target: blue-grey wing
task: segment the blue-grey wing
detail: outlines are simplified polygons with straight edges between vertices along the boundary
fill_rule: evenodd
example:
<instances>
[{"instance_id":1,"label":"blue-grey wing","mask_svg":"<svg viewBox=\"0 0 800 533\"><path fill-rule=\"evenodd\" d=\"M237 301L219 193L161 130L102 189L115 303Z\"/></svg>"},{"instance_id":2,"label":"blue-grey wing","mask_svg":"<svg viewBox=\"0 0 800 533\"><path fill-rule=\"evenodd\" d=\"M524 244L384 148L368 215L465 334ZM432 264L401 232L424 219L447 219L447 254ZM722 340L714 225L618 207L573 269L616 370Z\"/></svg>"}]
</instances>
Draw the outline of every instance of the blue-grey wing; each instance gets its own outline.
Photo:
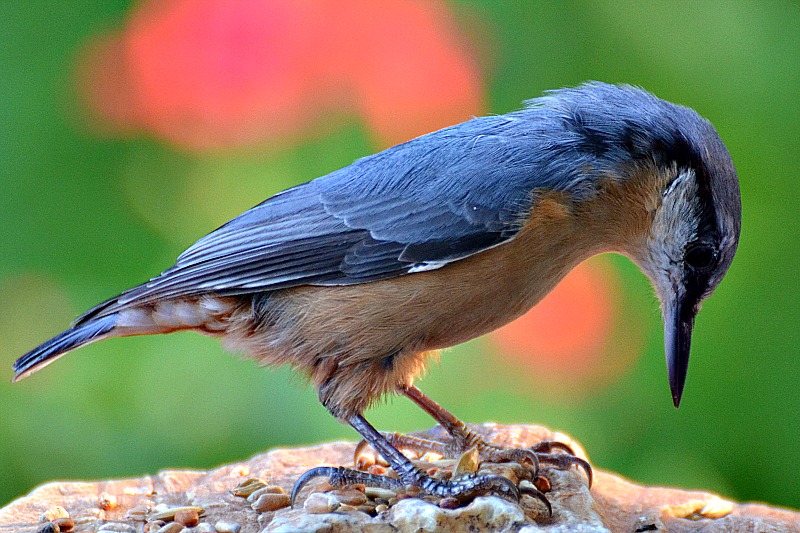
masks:
<instances>
[{"instance_id":1,"label":"blue-grey wing","mask_svg":"<svg viewBox=\"0 0 800 533\"><path fill-rule=\"evenodd\" d=\"M383 279L437 268L511 240L521 228L533 202L531 183L541 162L529 159L519 136L508 131L515 121L505 117L485 117L430 134L363 159L333 173L278 194L202 238L179 257L177 264L153 280L124 294L118 302L140 301L210 291L228 295L306 285L343 285Z\"/></svg>"}]
</instances>

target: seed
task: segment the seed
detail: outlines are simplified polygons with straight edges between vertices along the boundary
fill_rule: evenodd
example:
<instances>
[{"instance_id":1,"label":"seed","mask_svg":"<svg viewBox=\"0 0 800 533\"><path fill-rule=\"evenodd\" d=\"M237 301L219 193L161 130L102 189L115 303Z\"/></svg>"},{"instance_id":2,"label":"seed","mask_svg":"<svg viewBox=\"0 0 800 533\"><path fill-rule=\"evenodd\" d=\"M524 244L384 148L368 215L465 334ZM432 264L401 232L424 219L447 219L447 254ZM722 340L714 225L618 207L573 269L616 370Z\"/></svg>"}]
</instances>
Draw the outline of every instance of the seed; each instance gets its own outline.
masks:
<instances>
[{"instance_id":1,"label":"seed","mask_svg":"<svg viewBox=\"0 0 800 533\"><path fill-rule=\"evenodd\" d=\"M149 521L160 520L171 521L175 519L176 513L182 511L195 511L199 516L203 516L205 513L205 509L197 506L183 506L164 510L155 513L149 517ZM159 509L158 505L155 509Z\"/></svg>"},{"instance_id":2,"label":"seed","mask_svg":"<svg viewBox=\"0 0 800 533\"><path fill-rule=\"evenodd\" d=\"M315 514L323 514L332 512L338 508L341 504L333 497L324 493L312 493L306 500L304 504L304 508L308 513Z\"/></svg>"},{"instance_id":3,"label":"seed","mask_svg":"<svg viewBox=\"0 0 800 533\"><path fill-rule=\"evenodd\" d=\"M377 487L366 487L365 492L366 496L370 498L375 499L381 498L387 501L391 498L396 496L395 492L390 490Z\"/></svg>"},{"instance_id":4,"label":"seed","mask_svg":"<svg viewBox=\"0 0 800 533\"><path fill-rule=\"evenodd\" d=\"M170 522L165 525L158 530L157 533L178 533L184 530L184 526L177 522Z\"/></svg>"},{"instance_id":5,"label":"seed","mask_svg":"<svg viewBox=\"0 0 800 533\"><path fill-rule=\"evenodd\" d=\"M234 496L246 498L256 491L267 486L265 482L257 478L250 478L237 485L235 488L230 491Z\"/></svg>"},{"instance_id":6,"label":"seed","mask_svg":"<svg viewBox=\"0 0 800 533\"><path fill-rule=\"evenodd\" d=\"M41 515L40 522L47 522L52 521L59 518L69 518L69 513L63 507L59 506L54 506Z\"/></svg>"},{"instance_id":7,"label":"seed","mask_svg":"<svg viewBox=\"0 0 800 533\"><path fill-rule=\"evenodd\" d=\"M148 506L143 505L139 505L131 508L127 511L126 516L128 518L137 521L146 521L150 510Z\"/></svg>"},{"instance_id":8,"label":"seed","mask_svg":"<svg viewBox=\"0 0 800 533\"><path fill-rule=\"evenodd\" d=\"M240 533L241 527L238 523L234 522L222 521L222 520L217 522L215 528L217 533Z\"/></svg>"},{"instance_id":9,"label":"seed","mask_svg":"<svg viewBox=\"0 0 800 533\"><path fill-rule=\"evenodd\" d=\"M252 503L253 502L257 501L260 496L267 493L266 488L267 487L263 487L256 490L246 497L247 501Z\"/></svg>"},{"instance_id":10,"label":"seed","mask_svg":"<svg viewBox=\"0 0 800 533\"><path fill-rule=\"evenodd\" d=\"M59 518L54 520L53 519L53 523L57 525L62 533L67 533L71 532L74 528L75 524L74 520L71 518Z\"/></svg>"},{"instance_id":11,"label":"seed","mask_svg":"<svg viewBox=\"0 0 800 533\"><path fill-rule=\"evenodd\" d=\"M264 493L255 502L251 504L251 508L260 513L274 511L286 507L290 505L290 499L287 494L271 493Z\"/></svg>"},{"instance_id":12,"label":"seed","mask_svg":"<svg viewBox=\"0 0 800 533\"><path fill-rule=\"evenodd\" d=\"M176 512L175 515L174 520L184 526L188 527L192 527L196 526L199 522L199 517L198 513L194 510L181 510Z\"/></svg>"},{"instance_id":13,"label":"seed","mask_svg":"<svg viewBox=\"0 0 800 533\"><path fill-rule=\"evenodd\" d=\"M540 492L545 493L549 492L551 489L551 485L548 478L543 476L539 476L533 483Z\"/></svg>"},{"instance_id":14,"label":"seed","mask_svg":"<svg viewBox=\"0 0 800 533\"><path fill-rule=\"evenodd\" d=\"M106 492L102 492L99 498L99 508L106 511L116 508L117 504L117 498L112 494Z\"/></svg>"},{"instance_id":15,"label":"seed","mask_svg":"<svg viewBox=\"0 0 800 533\"><path fill-rule=\"evenodd\" d=\"M261 488L257 490L248 496L247 499L251 503L258 500L259 497L265 494L286 494L286 491L282 487L273 485L269 485Z\"/></svg>"},{"instance_id":16,"label":"seed","mask_svg":"<svg viewBox=\"0 0 800 533\"><path fill-rule=\"evenodd\" d=\"M453 477L457 477L467 473L476 473L480 464L479 453L477 447L473 447L463 453L462 453L453 469Z\"/></svg>"}]
</instances>

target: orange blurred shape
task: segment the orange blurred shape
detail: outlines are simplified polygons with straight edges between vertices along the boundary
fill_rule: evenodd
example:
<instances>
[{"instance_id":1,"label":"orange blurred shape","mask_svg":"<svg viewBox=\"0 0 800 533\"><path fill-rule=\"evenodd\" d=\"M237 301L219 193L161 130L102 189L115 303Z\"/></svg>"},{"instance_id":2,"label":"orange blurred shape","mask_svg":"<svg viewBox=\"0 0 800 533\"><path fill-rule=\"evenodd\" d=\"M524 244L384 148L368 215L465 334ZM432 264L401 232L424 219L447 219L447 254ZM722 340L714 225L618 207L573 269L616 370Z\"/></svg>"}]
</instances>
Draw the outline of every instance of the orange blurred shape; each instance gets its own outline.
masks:
<instances>
[{"instance_id":1,"label":"orange blurred shape","mask_svg":"<svg viewBox=\"0 0 800 533\"><path fill-rule=\"evenodd\" d=\"M618 283L610 268L594 261L580 264L544 299L530 311L518 319L491 334L491 338L502 356L519 363L550 379L578 382L591 377L601 363L612 333L617 312L615 304L615 293L618 289Z\"/></svg>"},{"instance_id":2,"label":"orange blurred shape","mask_svg":"<svg viewBox=\"0 0 800 533\"><path fill-rule=\"evenodd\" d=\"M295 138L305 133L327 113L359 112L383 144L392 144L467 118L481 111L481 74L445 3L432 0L341 0L238 0L232 3L212 0L148 0L138 3L122 30L98 36L86 46L79 65L79 86L98 124L116 134L144 130L186 149L202 150L240 147Z\"/></svg>"},{"instance_id":3,"label":"orange blurred shape","mask_svg":"<svg viewBox=\"0 0 800 533\"><path fill-rule=\"evenodd\" d=\"M263 0L239 0L232 2L194 0L151 0L140 5L132 15L122 37L125 44L126 62L135 100L132 104L140 111L144 127L174 142L203 149L206 144L228 146L252 142L265 133L277 136L288 135L308 124L313 111L315 52L308 28L313 26L317 18L313 4L305 2L267 2Z\"/></svg>"},{"instance_id":4,"label":"orange blurred shape","mask_svg":"<svg viewBox=\"0 0 800 533\"><path fill-rule=\"evenodd\" d=\"M396 0L361 0L335 4L342 35L335 41L343 46L341 53L335 55L337 68L352 77L358 92L354 103L384 144L389 145L468 119L482 111L482 81L475 54L461 34L447 6L443 2Z\"/></svg>"}]
</instances>

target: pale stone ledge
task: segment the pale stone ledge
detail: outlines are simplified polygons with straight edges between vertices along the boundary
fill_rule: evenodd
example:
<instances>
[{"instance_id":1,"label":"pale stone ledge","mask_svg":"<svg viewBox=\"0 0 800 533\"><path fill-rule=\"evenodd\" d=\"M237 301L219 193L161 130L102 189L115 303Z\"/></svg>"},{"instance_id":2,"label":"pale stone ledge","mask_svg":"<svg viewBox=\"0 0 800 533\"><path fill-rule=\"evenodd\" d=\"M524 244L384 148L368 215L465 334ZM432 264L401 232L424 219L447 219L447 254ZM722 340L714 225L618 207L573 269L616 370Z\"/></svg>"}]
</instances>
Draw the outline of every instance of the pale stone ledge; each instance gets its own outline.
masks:
<instances>
[{"instance_id":1,"label":"pale stone ledge","mask_svg":"<svg viewBox=\"0 0 800 533\"><path fill-rule=\"evenodd\" d=\"M634 533L647 531L760 532L800 531L800 512L778 509L759 504L739 504L710 493L637 485L615 474L596 469L592 491L587 488L585 475L574 466L565 472L546 468L542 471L553 487L547 494L554 510L551 518L541 503L525 495L520 506L495 497L480 497L465 507L450 510L412 497L384 503L392 495L368 490L367 496L355 489L317 496L304 506L311 491L304 489L294 510L285 507L287 498L279 486L288 492L299 475L314 465L352 465L354 444L350 442L334 442L306 448L275 449L242 462L206 471L167 471L137 479L88 482L50 482L0 509L0 532L22 533L60 529L81 532L95 531L184 533L313 531L317 532L474 531L554 532L559 531L599 532L606 531ZM537 426L505 426L486 424L473 427L495 443L510 446L529 446L543 439L558 439L572 444L578 454L586 457L580 446L565 436ZM237 497L231 491L250 478L259 478L268 486L249 498L245 487ZM182 510L177 523L172 516L176 507L201 507L199 518L193 509ZM70 517L59 521L58 506L63 507ZM43 521L42 515L50 510L52 522ZM427 434L441 438L440 430L434 429ZM311 488L325 489L322 481Z\"/></svg>"}]
</instances>

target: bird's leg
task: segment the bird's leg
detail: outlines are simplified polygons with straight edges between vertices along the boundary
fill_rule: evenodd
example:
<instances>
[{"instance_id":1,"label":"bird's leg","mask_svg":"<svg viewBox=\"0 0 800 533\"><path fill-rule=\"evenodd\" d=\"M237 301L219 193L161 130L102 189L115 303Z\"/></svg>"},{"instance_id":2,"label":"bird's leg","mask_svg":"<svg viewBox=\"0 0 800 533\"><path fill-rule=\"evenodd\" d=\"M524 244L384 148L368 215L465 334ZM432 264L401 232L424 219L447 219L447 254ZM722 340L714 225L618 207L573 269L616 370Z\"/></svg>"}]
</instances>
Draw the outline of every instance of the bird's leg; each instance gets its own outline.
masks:
<instances>
[{"instance_id":1,"label":"bird's leg","mask_svg":"<svg viewBox=\"0 0 800 533\"><path fill-rule=\"evenodd\" d=\"M412 450L421 453L432 452L447 458L455 458L473 447L477 447L482 461L499 462L514 461L520 463L529 463L538 469L538 459L535 452L548 452L557 447L574 456L573 450L565 444L553 441L544 441L531 450L523 449L506 449L486 442L483 437L472 431L460 420L414 386L406 386L400 390L437 421L453 439L449 444L399 433L380 432L396 448ZM358 464L358 458L369 444L363 439L357 446L354 453L354 462Z\"/></svg>"},{"instance_id":2,"label":"bird's leg","mask_svg":"<svg viewBox=\"0 0 800 533\"><path fill-rule=\"evenodd\" d=\"M551 513L551 507L545 496L533 486L518 487L510 480L504 476L468 473L452 479L437 479L426 474L416 466L360 415L352 415L347 421L391 466L399 479L338 467L318 467L304 473L294 485L291 495L292 504L303 487L314 477L328 477L329 484L336 486L359 483L397 490L409 486L416 487L425 493L443 498L452 498L460 502L467 502L478 496L490 494L497 495L514 502L518 502L522 494L528 494L542 501Z\"/></svg>"},{"instance_id":3,"label":"bird's leg","mask_svg":"<svg viewBox=\"0 0 800 533\"><path fill-rule=\"evenodd\" d=\"M432 440L394 432L380 432L383 437L393 446L398 449L409 450L420 453L432 452L442 457L451 457L452 454L451 445ZM354 463L357 468L362 468L362 455L365 449L369 447L369 443L363 438L357 445L354 451Z\"/></svg>"},{"instance_id":4,"label":"bird's leg","mask_svg":"<svg viewBox=\"0 0 800 533\"><path fill-rule=\"evenodd\" d=\"M406 437L394 433L391 440L396 446L427 451L435 451L446 457L457 457L474 446L478 450L481 460L492 462L507 462L530 463L534 470L534 478L538 473L538 463L545 463L561 468L567 468L572 465L577 465L585 471L590 487L592 480L592 470L587 461L575 456L574 452L567 444L556 441L543 441L529 449L521 448L504 448L488 442L480 435L471 430L460 420L413 385L406 385L400 391L409 398L439 423L442 427L453 439L452 443L446 444L430 441L420 445L422 439ZM550 453L556 450L560 450L567 453Z\"/></svg>"},{"instance_id":5,"label":"bird's leg","mask_svg":"<svg viewBox=\"0 0 800 533\"><path fill-rule=\"evenodd\" d=\"M499 462L515 461L521 464L527 462L533 466L535 476L538 469L538 459L533 451L525 449L505 449L486 442L481 436L471 430L460 420L436 402L422 393L418 388L412 385L402 387L401 392L413 401L439 423L446 432L454 439L447 443L396 433L390 433L382 432L382 434L394 447L423 453L432 452L447 458L455 458L473 447L477 448L482 461ZM355 462L357 465L359 457L368 444L367 440L362 440L357 446L354 453ZM572 454L572 450L568 448L568 452Z\"/></svg>"},{"instance_id":6,"label":"bird's leg","mask_svg":"<svg viewBox=\"0 0 800 533\"><path fill-rule=\"evenodd\" d=\"M480 454L481 459L497 462L515 461L520 463L527 462L534 466L534 470L538 470L538 459L535 453L526 449L504 449L489 443L481 436L468 428L463 422L426 395L414 385L407 385L402 388L402 393L414 402L440 424L445 431L452 437L453 441L445 449L447 457L456 457L470 448L477 447Z\"/></svg>"}]
</instances>

